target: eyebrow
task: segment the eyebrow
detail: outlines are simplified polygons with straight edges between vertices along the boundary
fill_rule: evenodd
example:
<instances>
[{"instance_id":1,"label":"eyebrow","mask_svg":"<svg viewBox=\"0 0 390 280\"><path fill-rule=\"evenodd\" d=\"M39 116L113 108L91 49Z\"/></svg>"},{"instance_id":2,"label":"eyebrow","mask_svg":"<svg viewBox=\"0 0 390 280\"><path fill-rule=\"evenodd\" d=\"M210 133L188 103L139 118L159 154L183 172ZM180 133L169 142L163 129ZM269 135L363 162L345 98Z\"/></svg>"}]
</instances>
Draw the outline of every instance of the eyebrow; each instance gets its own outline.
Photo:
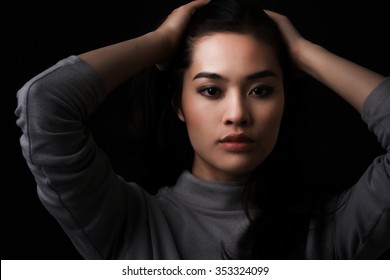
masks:
<instances>
[{"instance_id":1,"label":"eyebrow","mask_svg":"<svg viewBox=\"0 0 390 280\"><path fill-rule=\"evenodd\" d=\"M277 75L271 70L265 70L263 71L259 71L249 75L246 78L247 81L250 81L267 77L271 76L276 77ZM229 80L226 78L219 74L210 72L200 72L194 76L193 80L201 78L205 78L217 80Z\"/></svg>"}]
</instances>

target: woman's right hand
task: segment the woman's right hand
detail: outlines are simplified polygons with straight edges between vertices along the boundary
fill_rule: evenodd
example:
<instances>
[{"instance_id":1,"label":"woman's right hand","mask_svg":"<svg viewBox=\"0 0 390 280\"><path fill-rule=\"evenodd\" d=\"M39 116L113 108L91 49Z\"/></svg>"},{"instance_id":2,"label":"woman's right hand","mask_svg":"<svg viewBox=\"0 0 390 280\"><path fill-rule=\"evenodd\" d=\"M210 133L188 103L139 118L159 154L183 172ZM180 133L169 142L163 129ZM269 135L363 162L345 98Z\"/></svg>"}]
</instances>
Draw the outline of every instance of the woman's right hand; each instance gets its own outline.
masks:
<instances>
[{"instance_id":1,"label":"woman's right hand","mask_svg":"<svg viewBox=\"0 0 390 280\"><path fill-rule=\"evenodd\" d=\"M80 57L96 70L103 80L107 93L134 74L135 73L153 64L157 65L160 69L164 69L168 64L174 53L194 12L199 8L207 4L211 0L196 0L185 4L174 10L157 29L141 36L80 54Z\"/></svg>"},{"instance_id":2,"label":"woman's right hand","mask_svg":"<svg viewBox=\"0 0 390 280\"><path fill-rule=\"evenodd\" d=\"M173 55L177 47L192 16L196 10L203 6L207 4L211 0L195 0L179 7L172 11L171 13L165 20L156 30L156 31L164 40L167 44L169 52L167 55L167 60L161 62L156 66L161 70L166 68L169 63L169 60Z\"/></svg>"}]
</instances>

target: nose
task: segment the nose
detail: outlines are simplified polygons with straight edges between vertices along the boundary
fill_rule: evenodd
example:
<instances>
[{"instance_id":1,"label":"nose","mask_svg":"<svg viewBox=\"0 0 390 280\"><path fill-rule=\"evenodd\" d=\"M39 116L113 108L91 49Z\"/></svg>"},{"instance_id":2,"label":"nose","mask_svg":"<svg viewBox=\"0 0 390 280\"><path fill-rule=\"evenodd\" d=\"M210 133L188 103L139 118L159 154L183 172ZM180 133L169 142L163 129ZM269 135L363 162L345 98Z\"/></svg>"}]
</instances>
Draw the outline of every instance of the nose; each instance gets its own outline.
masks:
<instances>
[{"instance_id":1,"label":"nose","mask_svg":"<svg viewBox=\"0 0 390 280\"><path fill-rule=\"evenodd\" d=\"M223 118L223 122L225 125L229 125L244 126L250 124L252 121L252 119L250 111L250 107L245 96L237 92L237 93L232 94L225 97L225 110Z\"/></svg>"}]
</instances>

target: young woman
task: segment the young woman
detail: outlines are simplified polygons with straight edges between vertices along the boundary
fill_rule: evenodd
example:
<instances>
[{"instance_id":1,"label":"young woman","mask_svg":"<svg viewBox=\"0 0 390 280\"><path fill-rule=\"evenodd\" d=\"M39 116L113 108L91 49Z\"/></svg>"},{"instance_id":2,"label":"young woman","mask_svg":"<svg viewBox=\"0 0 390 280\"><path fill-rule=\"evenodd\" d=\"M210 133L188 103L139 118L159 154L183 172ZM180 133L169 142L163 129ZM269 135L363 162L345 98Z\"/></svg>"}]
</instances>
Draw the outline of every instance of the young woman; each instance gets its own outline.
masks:
<instances>
[{"instance_id":1,"label":"young woman","mask_svg":"<svg viewBox=\"0 0 390 280\"><path fill-rule=\"evenodd\" d=\"M251 259L260 258L285 259L290 258L327 259L378 258L390 245L390 172L389 153L377 158L368 168L357 183L346 191L330 198L317 194L313 188L302 186L288 157L288 142L283 128L288 119L289 101L293 96L288 92L290 79L296 68L312 76L333 90L358 110L385 149L389 152L390 102L390 79L348 61L303 38L285 16L269 11L264 11L257 1L247 0L197 0L184 5L173 11L156 30L139 37L64 59L32 79L18 92L17 123L22 128L21 146L26 160L36 180L40 199L48 210L58 221L82 256L88 259L211 259L230 258ZM156 195L149 194L136 182L128 182L114 172L106 155L96 144L86 124L88 118L110 92L134 75L156 65L169 79L164 103L174 114L165 113L161 129L176 137L168 140L173 148L187 139L175 134L181 125L185 127L192 154L184 154L190 166L183 166L174 186L161 188ZM165 94L165 88L157 88L157 94Z\"/></svg>"}]
</instances>

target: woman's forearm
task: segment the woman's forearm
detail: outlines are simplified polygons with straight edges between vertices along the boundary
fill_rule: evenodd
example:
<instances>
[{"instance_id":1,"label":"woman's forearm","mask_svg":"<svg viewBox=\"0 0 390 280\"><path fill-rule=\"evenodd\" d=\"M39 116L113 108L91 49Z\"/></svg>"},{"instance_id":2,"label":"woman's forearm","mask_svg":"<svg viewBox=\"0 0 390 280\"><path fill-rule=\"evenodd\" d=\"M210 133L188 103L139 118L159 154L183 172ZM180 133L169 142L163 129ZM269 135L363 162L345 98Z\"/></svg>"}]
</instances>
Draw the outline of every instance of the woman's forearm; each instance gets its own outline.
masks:
<instances>
[{"instance_id":1,"label":"woman's forearm","mask_svg":"<svg viewBox=\"0 0 390 280\"><path fill-rule=\"evenodd\" d=\"M363 104L367 97L372 91L385 77L377 73L348 60L336 55L322 47L303 39L300 42L299 51L296 58L298 64L301 69L337 93L357 110L361 112Z\"/></svg>"},{"instance_id":2,"label":"woman's forearm","mask_svg":"<svg viewBox=\"0 0 390 280\"><path fill-rule=\"evenodd\" d=\"M313 77L337 93L361 113L363 104L367 97L372 91L385 77L353 62L343 58L331 52L320 46L313 43L306 39L299 33L286 16L272 11L266 10L267 14L273 19L278 26L286 42L293 60L300 69Z\"/></svg>"},{"instance_id":3,"label":"woman's forearm","mask_svg":"<svg viewBox=\"0 0 390 280\"><path fill-rule=\"evenodd\" d=\"M298 62L301 69L318 80L337 93L356 109L360 112L364 102L373 89L385 78L383 76L377 73L355 63L332 53L320 46L312 43L306 40L301 40L300 50L298 56Z\"/></svg>"},{"instance_id":4,"label":"woman's forearm","mask_svg":"<svg viewBox=\"0 0 390 280\"><path fill-rule=\"evenodd\" d=\"M153 64L163 64L171 59L181 39L185 29L192 15L196 10L209 2L209 0L196 0L188 3L175 9L157 29L144 35L138 37L81 54L78 56L92 66L102 78L106 88L106 92L109 92L137 72Z\"/></svg>"},{"instance_id":5,"label":"woman's forearm","mask_svg":"<svg viewBox=\"0 0 390 280\"><path fill-rule=\"evenodd\" d=\"M156 30L139 37L90 51L79 55L79 57L85 61L94 68L103 80L107 92L109 92L137 72L149 66L164 60L167 53L169 53L169 47L168 42L165 42L163 36L160 36Z\"/></svg>"}]
</instances>

